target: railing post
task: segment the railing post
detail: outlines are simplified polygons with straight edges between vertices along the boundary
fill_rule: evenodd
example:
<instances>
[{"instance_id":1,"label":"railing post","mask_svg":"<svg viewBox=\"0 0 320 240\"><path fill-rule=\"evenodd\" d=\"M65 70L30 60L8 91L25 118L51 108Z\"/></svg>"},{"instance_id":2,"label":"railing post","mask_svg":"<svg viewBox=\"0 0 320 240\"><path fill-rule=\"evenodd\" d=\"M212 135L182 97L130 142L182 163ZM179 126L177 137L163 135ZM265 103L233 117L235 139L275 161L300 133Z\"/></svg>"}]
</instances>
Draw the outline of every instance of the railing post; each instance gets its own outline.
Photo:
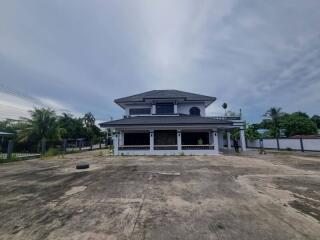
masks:
<instances>
[{"instance_id":1,"label":"railing post","mask_svg":"<svg viewBox=\"0 0 320 240\"><path fill-rule=\"evenodd\" d=\"M99 141L99 149L103 148L102 147L102 138L100 136Z\"/></svg>"},{"instance_id":2,"label":"railing post","mask_svg":"<svg viewBox=\"0 0 320 240\"><path fill-rule=\"evenodd\" d=\"M7 159L10 159L12 156L13 148L14 144L13 140L9 140L8 142L7 151Z\"/></svg>"},{"instance_id":3,"label":"railing post","mask_svg":"<svg viewBox=\"0 0 320 240\"><path fill-rule=\"evenodd\" d=\"M300 140L301 151L304 152L304 150L303 139L301 137Z\"/></svg>"}]
</instances>

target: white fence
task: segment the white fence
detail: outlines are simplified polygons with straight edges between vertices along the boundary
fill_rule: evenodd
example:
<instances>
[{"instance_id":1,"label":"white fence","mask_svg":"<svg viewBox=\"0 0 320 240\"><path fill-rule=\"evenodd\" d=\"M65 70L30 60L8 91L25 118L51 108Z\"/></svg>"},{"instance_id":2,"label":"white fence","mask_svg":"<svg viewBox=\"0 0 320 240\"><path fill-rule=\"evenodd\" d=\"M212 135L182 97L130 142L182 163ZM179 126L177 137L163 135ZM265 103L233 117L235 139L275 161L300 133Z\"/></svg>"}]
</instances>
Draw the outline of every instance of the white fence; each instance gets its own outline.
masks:
<instances>
[{"instance_id":1,"label":"white fence","mask_svg":"<svg viewBox=\"0 0 320 240\"><path fill-rule=\"evenodd\" d=\"M262 143L264 148L269 149L279 149L284 150L288 149L304 151L320 151L320 138L318 139L298 139L280 138L277 143L277 139L262 139ZM258 139L256 140L248 140L247 143L247 147L250 148L260 148L260 140Z\"/></svg>"}]
</instances>

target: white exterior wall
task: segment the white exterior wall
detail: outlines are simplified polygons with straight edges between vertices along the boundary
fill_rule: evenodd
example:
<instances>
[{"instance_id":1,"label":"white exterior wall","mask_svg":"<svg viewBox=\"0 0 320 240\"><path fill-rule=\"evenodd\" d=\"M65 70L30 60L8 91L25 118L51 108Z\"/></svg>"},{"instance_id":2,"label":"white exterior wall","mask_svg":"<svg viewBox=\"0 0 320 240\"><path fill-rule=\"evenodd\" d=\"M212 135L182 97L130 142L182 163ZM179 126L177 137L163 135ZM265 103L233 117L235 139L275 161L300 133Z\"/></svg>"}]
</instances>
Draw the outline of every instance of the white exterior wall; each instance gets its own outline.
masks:
<instances>
[{"instance_id":1,"label":"white exterior wall","mask_svg":"<svg viewBox=\"0 0 320 240\"><path fill-rule=\"evenodd\" d=\"M247 140L247 147L250 148L259 148L260 146L259 140L257 139L255 140Z\"/></svg>"},{"instance_id":2,"label":"white exterior wall","mask_svg":"<svg viewBox=\"0 0 320 240\"><path fill-rule=\"evenodd\" d=\"M303 139L303 145L305 150L314 151L320 151L320 139Z\"/></svg>"},{"instance_id":3,"label":"white exterior wall","mask_svg":"<svg viewBox=\"0 0 320 240\"><path fill-rule=\"evenodd\" d=\"M300 139L279 139L279 143L280 149L284 150L288 148L289 148L300 151L301 149ZM303 139L303 147L305 151L320 151L320 139ZM264 138L263 143L264 148L268 148L277 149L277 143L276 139L265 139ZM254 140L252 141L248 140L246 145L250 148L259 148L260 146L259 140Z\"/></svg>"},{"instance_id":4,"label":"white exterior wall","mask_svg":"<svg viewBox=\"0 0 320 240\"><path fill-rule=\"evenodd\" d=\"M180 103L182 104L178 104L178 113L186 114L190 114L190 108L194 107L198 107L200 110L200 114L201 116L205 116L206 115L205 112L205 108L204 104L197 103L191 104L193 103Z\"/></svg>"},{"instance_id":5,"label":"white exterior wall","mask_svg":"<svg viewBox=\"0 0 320 240\"><path fill-rule=\"evenodd\" d=\"M301 150L301 148L300 139L279 139L279 145L280 149L285 149L290 148L296 150Z\"/></svg>"},{"instance_id":6,"label":"white exterior wall","mask_svg":"<svg viewBox=\"0 0 320 240\"><path fill-rule=\"evenodd\" d=\"M205 105L200 103L193 103L195 104L189 103L178 103L177 106L177 110L176 108L178 115L179 113L184 114L189 114L190 108L194 107L198 107L200 110L200 114L201 116L205 116L206 115L205 110ZM138 105L130 105L125 107L124 112L125 110L125 115L129 115L129 109L132 108L148 108L152 109L152 105L150 104L140 104Z\"/></svg>"},{"instance_id":7,"label":"white exterior wall","mask_svg":"<svg viewBox=\"0 0 320 240\"><path fill-rule=\"evenodd\" d=\"M264 148L272 148L276 149L277 147L277 143L276 139L265 139L264 138L263 143Z\"/></svg>"}]
</instances>

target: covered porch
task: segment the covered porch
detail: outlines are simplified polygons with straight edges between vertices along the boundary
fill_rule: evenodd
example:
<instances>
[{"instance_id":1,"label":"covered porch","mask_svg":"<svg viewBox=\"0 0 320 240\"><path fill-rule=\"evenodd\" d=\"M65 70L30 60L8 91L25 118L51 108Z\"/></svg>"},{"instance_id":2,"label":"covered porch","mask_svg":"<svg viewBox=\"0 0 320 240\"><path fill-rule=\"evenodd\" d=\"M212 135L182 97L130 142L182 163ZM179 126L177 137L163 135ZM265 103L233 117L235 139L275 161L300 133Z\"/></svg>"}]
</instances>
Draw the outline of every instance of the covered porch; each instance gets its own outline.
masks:
<instances>
[{"instance_id":1,"label":"covered porch","mask_svg":"<svg viewBox=\"0 0 320 240\"><path fill-rule=\"evenodd\" d=\"M115 155L184 155L218 155L221 150L226 147L231 149L231 145L230 132L226 129L185 129L149 129L148 130L120 129L114 134L114 151ZM222 134L227 133L226 146ZM241 146L245 146L242 143Z\"/></svg>"}]
</instances>

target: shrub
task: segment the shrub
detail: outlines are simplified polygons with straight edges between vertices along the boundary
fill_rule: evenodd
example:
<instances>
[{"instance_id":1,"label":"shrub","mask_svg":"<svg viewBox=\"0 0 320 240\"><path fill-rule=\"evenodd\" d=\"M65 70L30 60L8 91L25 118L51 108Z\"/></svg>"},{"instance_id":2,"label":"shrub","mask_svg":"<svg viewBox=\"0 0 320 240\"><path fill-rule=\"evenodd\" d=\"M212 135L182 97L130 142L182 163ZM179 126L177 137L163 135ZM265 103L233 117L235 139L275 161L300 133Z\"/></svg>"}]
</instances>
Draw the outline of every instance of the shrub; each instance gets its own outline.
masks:
<instances>
[{"instance_id":1,"label":"shrub","mask_svg":"<svg viewBox=\"0 0 320 240\"><path fill-rule=\"evenodd\" d=\"M60 154L61 152L61 151L55 148L49 148L45 155L45 156L49 157L50 156L55 156Z\"/></svg>"}]
</instances>

